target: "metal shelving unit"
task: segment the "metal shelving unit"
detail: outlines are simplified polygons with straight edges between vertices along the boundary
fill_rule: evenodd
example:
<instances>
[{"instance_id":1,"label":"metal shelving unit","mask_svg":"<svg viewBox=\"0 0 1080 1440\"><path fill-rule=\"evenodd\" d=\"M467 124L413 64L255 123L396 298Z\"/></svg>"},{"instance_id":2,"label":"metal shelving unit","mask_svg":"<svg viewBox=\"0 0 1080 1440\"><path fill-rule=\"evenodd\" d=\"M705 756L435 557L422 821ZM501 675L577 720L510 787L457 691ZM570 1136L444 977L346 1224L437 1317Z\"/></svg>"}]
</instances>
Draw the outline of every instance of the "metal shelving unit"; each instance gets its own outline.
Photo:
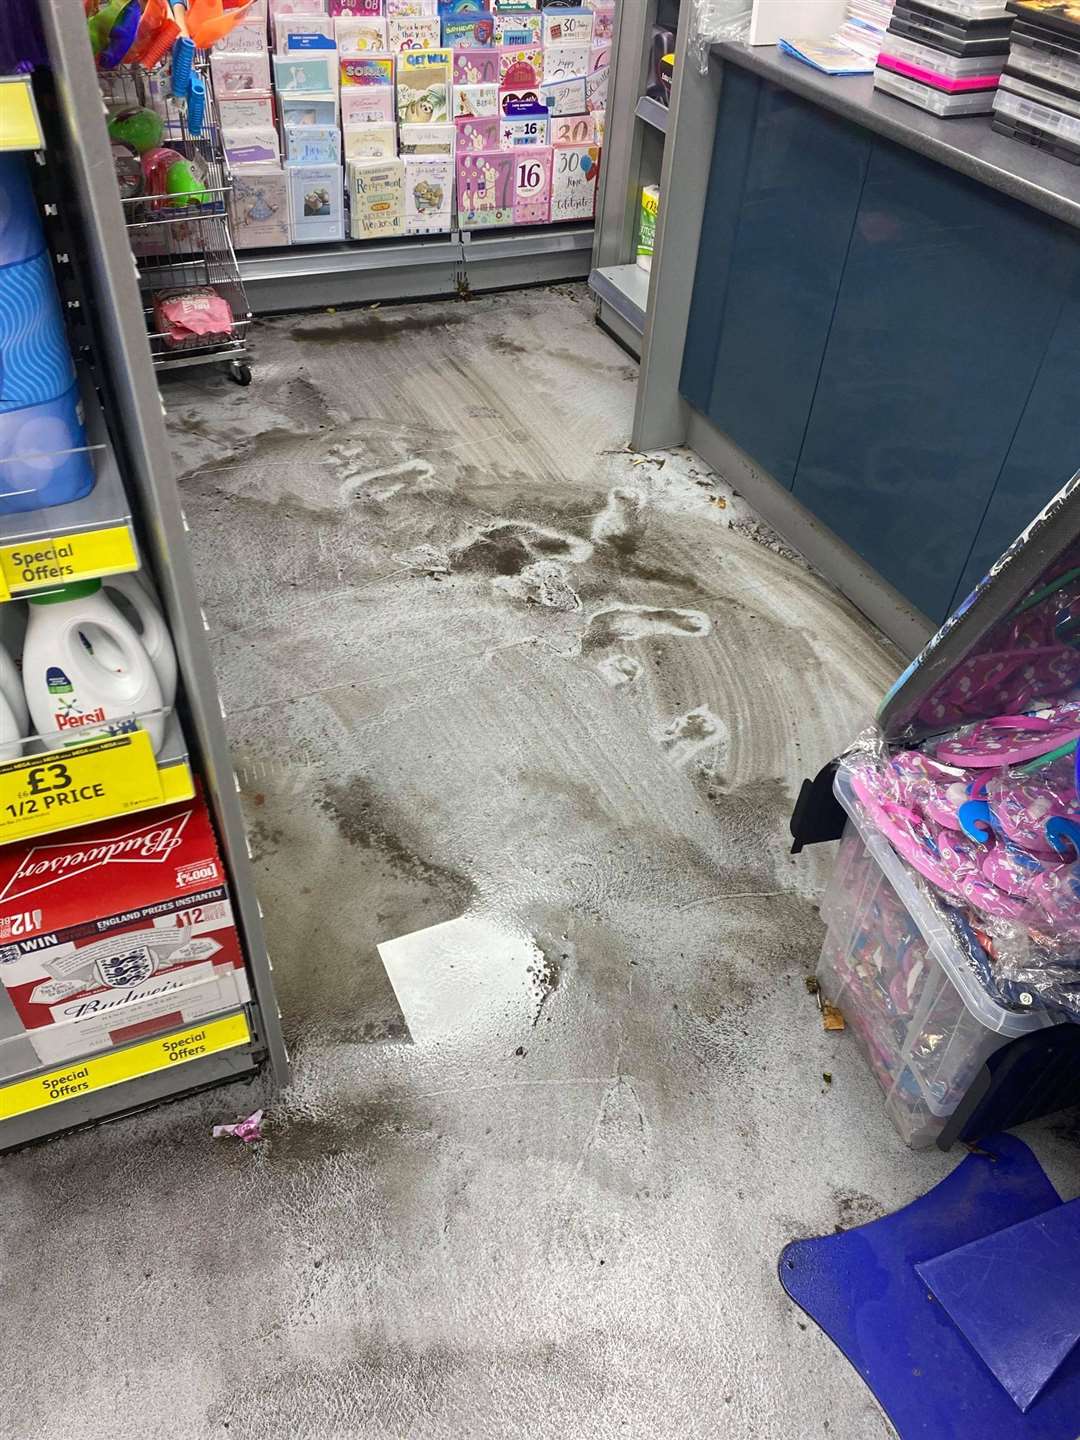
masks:
<instances>
[{"instance_id":1,"label":"metal shelving unit","mask_svg":"<svg viewBox=\"0 0 1080 1440\"><path fill-rule=\"evenodd\" d=\"M23 595L69 581L102 577L136 570L139 565L138 548L128 500L96 393L85 367L79 366L88 447L95 472L95 485L88 495L62 506L0 514L0 597Z\"/></svg>"},{"instance_id":2,"label":"metal shelving unit","mask_svg":"<svg viewBox=\"0 0 1080 1440\"><path fill-rule=\"evenodd\" d=\"M708 63L704 71L692 43L691 25L679 26L665 143L659 182L662 198L657 223L646 320L641 340L641 365L631 443L640 450L686 443L689 411L678 389L715 134L720 86L720 67ZM673 213L663 204L663 196L676 196Z\"/></svg>"},{"instance_id":3,"label":"metal shelving unit","mask_svg":"<svg viewBox=\"0 0 1080 1440\"><path fill-rule=\"evenodd\" d=\"M644 95L638 100L635 110L635 116L662 133L667 134L670 111L668 106L649 96Z\"/></svg>"},{"instance_id":4,"label":"metal shelving unit","mask_svg":"<svg viewBox=\"0 0 1080 1440\"><path fill-rule=\"evenodd\" d=\"M248 337L251 315L231 237L228 208L233 181L224 157L219 114L209 62L204 55L196 63L205 91L205 117L197 136L189 131L186 103L166 98L167 142L197 166L202 180L202 200L180 207L160 196L134 195L121 200L132 249L138 261L146 324L155 368L169 369L225 362L233 378L246 385L250 380ZM159 330L154 297L169 291L186 291L211 288L228 303L233 320L228 334L176 346ZM146 105L169 72L167 64L150 77L137 67L125 66L98 76L111 109Z\"/></svg>"},{"instance_id":5,"label":"metal shelving unit","mask_svg":"<svg viewBox=\"0 0 1080 1440\"><path fill-rule=\"evenodd\" d=\"M239 252L239 269L251 308L258 313L405 299L431 298L542 283L554 283L587 278L594 239L594 226L587 221L574 224L452 232L442 235Z\"/></svg>"},{"instance_id":6,"label":"metal shelving unit","mask_svg":"<svg viewBox=\"0 0 1080 1440\"><path fill-rule=\"evenodd\" d=\"M638 338L644 331L648 303L649 274L635 263L596 268L590 274L589 283L601 306L624 321ZM611 321L609 316L603 321L611 328Z\"/></svg>"},{"instance_id":7,"label":"metal shelving unit","mask_svg":"<svg viewBox=\"0 0 1080 1440\"><path fill-rule=\"evenodd\" d=\"M144 307L130 251L122 204L111 179L113 168L98 82L82 7L67 0L38 0L50 58L55 105L41 105L49 163L62 168L65 217L83 258L84 312L92 338L98 381L144 564L152 574L170 625L181 681L181 719L193 766L201 776L228 872L235 919L243 941L253 998L244 1008L198 1022L203 1040L186 1047L178 1065L165 1035L69 1063L66 1069L82 1068L92 1078L69 1097L55 1069L27 1063L4 1067L10 1084L0 1088L0 1149L8 1149L67 1129L108 1119L201 1087L256 1072L266 1063L279 1083L287 1080L288 1068L236 784L202 620L145 323ZM0 1041L17 1042L0 1014ZM16 1088L31 1101L7 1104Z\"/></svg>"},{"instance_id":8,"label":"metal shelving unit","mask_svg":"<svg viewBox=\"0 0 1080 1440\"><path fill-rule=\"evenodd\" d=\"M650 275L634 263L642 186L660 183L669 115L668 107L647 93L651 83L652 36L655 25L676 29L677 0L639 0L618 7L612 73L609 85L604 163L601 168L595 239L589 283L596 297L598 321L634 354L640 356L649 307Z\"/></svg>"}]
</instances>

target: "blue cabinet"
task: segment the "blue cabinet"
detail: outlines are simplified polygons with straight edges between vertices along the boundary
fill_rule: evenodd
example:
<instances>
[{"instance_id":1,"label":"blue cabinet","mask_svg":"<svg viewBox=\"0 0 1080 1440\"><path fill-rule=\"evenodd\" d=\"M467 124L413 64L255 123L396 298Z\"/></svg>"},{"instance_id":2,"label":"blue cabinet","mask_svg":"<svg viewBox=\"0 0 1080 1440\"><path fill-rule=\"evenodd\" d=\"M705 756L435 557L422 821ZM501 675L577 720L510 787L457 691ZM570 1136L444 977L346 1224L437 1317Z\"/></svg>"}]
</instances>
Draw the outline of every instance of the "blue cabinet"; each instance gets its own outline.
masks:
<instances>
[{"instance_id":1,"label":"blue cabinet","mask_svg":"<svg viewBox=\"0 0 1080 1440\"><path fill-rule=\"evenodd\" d=\"M1080 467L1080 407L1077 403L1077 382L1080 375L1080 264L1073 264L1070 276L1056 274L1051 277L1061 287L1062 302L1059 318L997 482L956 589L950 609L959 603L1034 515Z\"/></svg>"},{"instance_id":2,"label":"blue cabinet","mask_svg":"<svg viewBox=\"0 0 1080 1440\"><path fill-rule=\"evenodd\" d=\"M1062 228L999 194L898 146L879 140L874 147L795 478L794 495L932 619L944 619L998 479L1060 310L1062 273L1076 247Z\"/></svg>"},{"instance_id":3,"label":"blue cabinet","mask_svg":"<svg viewBox=\"0 0 1080 1440\"><path fill-rule=\"evenodd\" d=\"M714 157L682 374L682 393L784 485L792 485L871 147L865 133L734 66L724 68Z\"/></svg>"},{"instance_id":4,"label":"blue cabinet","mask_svg":"<svg viewBox=\"0 0 1080 1440\"><path fill-rule=\"evenodd\" d=\"M1029 207L870 132L729 63L724 66L719 119L681 382L684 396L932 620L943 618L1027 521L1080 465L1080 427L1068 389L1080 366L1080 234Z\"/></svg>"}]
</instances>

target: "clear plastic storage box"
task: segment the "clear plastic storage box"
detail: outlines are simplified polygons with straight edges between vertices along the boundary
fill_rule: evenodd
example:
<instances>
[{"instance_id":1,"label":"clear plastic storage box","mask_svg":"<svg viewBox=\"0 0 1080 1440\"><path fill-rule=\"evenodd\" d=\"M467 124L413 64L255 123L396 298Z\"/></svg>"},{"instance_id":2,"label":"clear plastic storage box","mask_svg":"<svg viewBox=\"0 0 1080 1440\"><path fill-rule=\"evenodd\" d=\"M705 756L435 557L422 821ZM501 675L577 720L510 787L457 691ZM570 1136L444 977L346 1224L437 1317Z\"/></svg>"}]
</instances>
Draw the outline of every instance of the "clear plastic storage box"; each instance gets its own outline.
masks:
<instances>
[{"instance_id":1,"label":"clear plastic storage box","mask_svg":"<svg viewBox=\"0 0 1080 1440\"><path fill-rule=\"evenodd\" d=\"M984 989L945 921L924 896L912 875L886 839L865 819L842 768L837 774L835 792L848 817L837 862L821 911L828 930L817 973L822 997L840 1010L885 1092L887 1112L905 1142L916 1148L933 1144L989 1055L1015 1038L1056 1023L1045 1010L1016 1011L1003 1008Z\"/></svg>"}]
</instances>

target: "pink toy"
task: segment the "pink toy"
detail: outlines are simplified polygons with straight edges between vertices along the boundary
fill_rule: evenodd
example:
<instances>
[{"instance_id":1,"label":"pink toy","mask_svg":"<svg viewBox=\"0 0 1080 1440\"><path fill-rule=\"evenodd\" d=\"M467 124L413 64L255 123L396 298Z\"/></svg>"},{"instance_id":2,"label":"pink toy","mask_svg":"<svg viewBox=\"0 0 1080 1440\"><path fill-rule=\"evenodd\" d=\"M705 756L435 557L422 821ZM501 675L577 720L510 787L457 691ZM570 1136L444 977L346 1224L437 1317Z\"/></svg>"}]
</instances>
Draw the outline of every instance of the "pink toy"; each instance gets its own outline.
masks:
<instances>
[{"instance_id":1,"label":"pink toy","mask_svg":"<svg viewBox=\"0 0 1080 1440\"><path fill-rule=\"evenodd\" d=\"M921 717L930 724L940 726L959 724L970 717L998 712L1013 714L1068 694L1080 684L1080 651L1073 646L1074 611L1080 611L1080 571L1074 554L1063 558L1060 574L1032 594L988 633L980 650L972 654L952 672L946 685L934 692L921 709Z\"/></svg>"},{"instance_id":2,"label":"pink toy","mask_svg":"<svg viewBox=\"0 0 1080 1440\"><path fill-rule=\"evenodd\" d=\"M944 893L955 899L963 898L959 880L964 876L977 874L978 866L973 843L950 832L941 832L942 836L950 833L957 842L955 846L940 845L916 813L899 805L880 789L879 777L872 771L860 771L852 775L852 784L855 794L867 810L876 828L883 833L903 859Z\"/></svg>"},{"instance_id":3,"label":"pink toy","mask_svg":"<svg viewBox=\"0 0 1080 1440\"><path fill-rule=\"evenodd\" d=\"M1036 878L1047 870L1063 868L1060 861L1041 861L1019 847L1006 843L998 843L989 846L981 867L983 876L997 889L1017 899L1026 899Z\"/></svg>"},{"instance_id":4,"label":"pink toy","mask_svg":"<svg viewBox=\"0 0 1080 1440\"><path fill-rule=\"evenodd\" d=\"M946 763L974 768L996 768L1035 759L1080 738L1080 726L1066 718L1056 722L1044 717L1023 715L1001 715L975 724L961 731L951 740L939 742L935 757Z\"/></svg>"},{"instance_id":5,"label":"pink toy","mask_svg":"<svg viewBox=\"0 0 1080 1440\"><path fill-rule=\"evenodd\" d=\"M1069 816L1079 808L1076 794L1073 757L1065 756L1027 775L1015 775L1005 771L990 777L985 788L985 799L990 809L994 826L1006 840L1035 855L1052 856L1056 853L1046 834L1046 822L1054 816Z\"/></svg>"},{"instance_id":6,"label":"pink toy","mask_svg":"<svg viewBox=\"0 0 1080 1440\"><path fill-rule=\"evenodd\" d=\"M969 786L974 776L957 767L946 766L919 751L902 751L892 759L891 767L897 778L897 797L903 804L918 809L937 825L960 830L959 809L969 798Z\"/></svg>"}]
</instances>

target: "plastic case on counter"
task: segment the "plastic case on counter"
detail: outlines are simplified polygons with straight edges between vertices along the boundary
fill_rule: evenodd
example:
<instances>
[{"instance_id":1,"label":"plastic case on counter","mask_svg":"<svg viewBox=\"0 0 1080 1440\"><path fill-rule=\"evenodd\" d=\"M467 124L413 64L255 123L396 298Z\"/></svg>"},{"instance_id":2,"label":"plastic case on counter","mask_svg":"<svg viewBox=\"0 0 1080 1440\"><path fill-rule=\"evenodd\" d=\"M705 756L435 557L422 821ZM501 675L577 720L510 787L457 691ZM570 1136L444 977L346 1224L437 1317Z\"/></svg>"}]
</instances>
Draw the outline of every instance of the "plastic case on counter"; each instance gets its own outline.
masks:
<instances>
[{"instance_id":1,"label":"plastic case on counter","mask_svg":"<svg viewBox=\"0 0 1080 1440\"><path fill-rule=\"evenodd\" d=\"M921 0L922 6L967 21L1011 21L1013 17L1005 8L1005 0Z\"/></svg>"},{"instance_id":2,"label":"plastic case on counter","mask_svg":"<svg viewBox=\"0 0 1080 1440\"><path fill-rule=\"evenodd\" d=\"M879 65L874 71L874 89L883 91L936 115L946 117L961 115L988 114L991 110L996 89L989 89L951 94L888 70Z\"/></svg>"},{"instance_id":3,"label":"plastic case on counter","mask_svg":"<svg viewBox=\"0 0 1080 1440\"><path fill-rule=\"evenodd\" d=\"M912 876L885 838L865 820L842 769L837 775L834 792L848 816L838 858L821 911L828 930L817 972L822 996L841 1011L885 1093L887 1114L906 1143L917 1149L933 1144L988 1057L1010 1041L1057 1023L1045 1009L1014 1011L1001 1006L984 990L948 926L922 894Z\"/></svg>"},{"instance_id":4,"label":"plastic case on counter","mask_svg":"<svg viewBox=\"0 0 1080 1440\"><path fill-rule=\"evenodd\" d=\"M904 15L894 12L889 24L884 43L886 47L891 41L891 37L898 34L958 57L1005 55L1009 48L1009 38L977 39L961 39L908 19Z\"/></svg>"},{"instance_id":5,"label":"plastic case on counter","mask_svg":"<svg viewBox=\"0 0 1080 1440\"><path fill-rule=\"evenodd\" d=\"M1006 62L1006 55L958 57L898 35L889 34L882 44L882 53L903 61L912 66L936 72L954 79L964 79L974 76L1000 73Z\"/></svg>"},{"instance_id":6,"label":"plastic case on counter","mask_svg":"<svg viewBox=\"0 0 1080 1440\"><path fill-rule=\"evenodd\" d=\"M1017 44L1015 36L1009 52L1008 63L1010 70L1038 79L1044 80L1080 92L1080 52L1061 53L1037 48L1025 41Z\"/></svg>"},{"instance_id":7,"label":"plastic case on counter","mask_svg":"<svg viewBox=\"0 0 1080 1440\"><path fill-rule=\"evenodd\" d=\"M1025 98L1006 89L999 88L994 94L994 114L1004 116L1007 121L1020 122L1052 135L1057 136L1072 145L1080 145L1080 118L1073 118L1058 110Z\"/></svg>"},{"instance_id":8,"label":"plastic case on counter","mask_svg":"<svg viewBox=\"0 0 1080 1440\"><path fill-rule=\"evenodd\" d=\"M989 17L976 17L962 16L953 11L943 12L938 6L925 3L921 0L896 0L893 16L960 39L972 39L976 38L1006 40L1012 23L1012 16L999 12Z\"/></svg>"},{"instance_id":9,"label":"plastic case on counter","mask_svg":"<svg viewBox=\"0 0 1080 1440\"><path fill-rule=\"evenodd\" d=\"M1028 24L1017 18L1010 35L1010 45L1022 44L1030 48L1034 48L1051 55L1076 59L1080 54L1080 39L1074 34L1049 33L1035 24Z\"/></svg>"},{"instance_id":10,"label":"plastic case on counter","mask_svg":"<svg viewBox=\"0 0 1080 1440\"><path fill-rule=\"evenodd\" d=\"M1046 82L1032 81L1022 76L1014 75L1008 69L1001 77L1001 87L1011 93L1045 106L1051 109L1059 109L1064 113L1080 119L1080 97L1073 97Z\"/></svg>"},{"instance_id":11,"label":"plastic case on counter","mask_svg":"<svg viewBox=\"0 0 1080 1440\"><path fill-rule=\"evenodd\" d=\"M1072 164L1080 164L1080 146L1073 145L1065 140L1029 125L1003 117L999 112L995 111L992 117L991 128L996 132L1007 136L1011 139L1045 151Z\"/></svg>"}]
</instances>

